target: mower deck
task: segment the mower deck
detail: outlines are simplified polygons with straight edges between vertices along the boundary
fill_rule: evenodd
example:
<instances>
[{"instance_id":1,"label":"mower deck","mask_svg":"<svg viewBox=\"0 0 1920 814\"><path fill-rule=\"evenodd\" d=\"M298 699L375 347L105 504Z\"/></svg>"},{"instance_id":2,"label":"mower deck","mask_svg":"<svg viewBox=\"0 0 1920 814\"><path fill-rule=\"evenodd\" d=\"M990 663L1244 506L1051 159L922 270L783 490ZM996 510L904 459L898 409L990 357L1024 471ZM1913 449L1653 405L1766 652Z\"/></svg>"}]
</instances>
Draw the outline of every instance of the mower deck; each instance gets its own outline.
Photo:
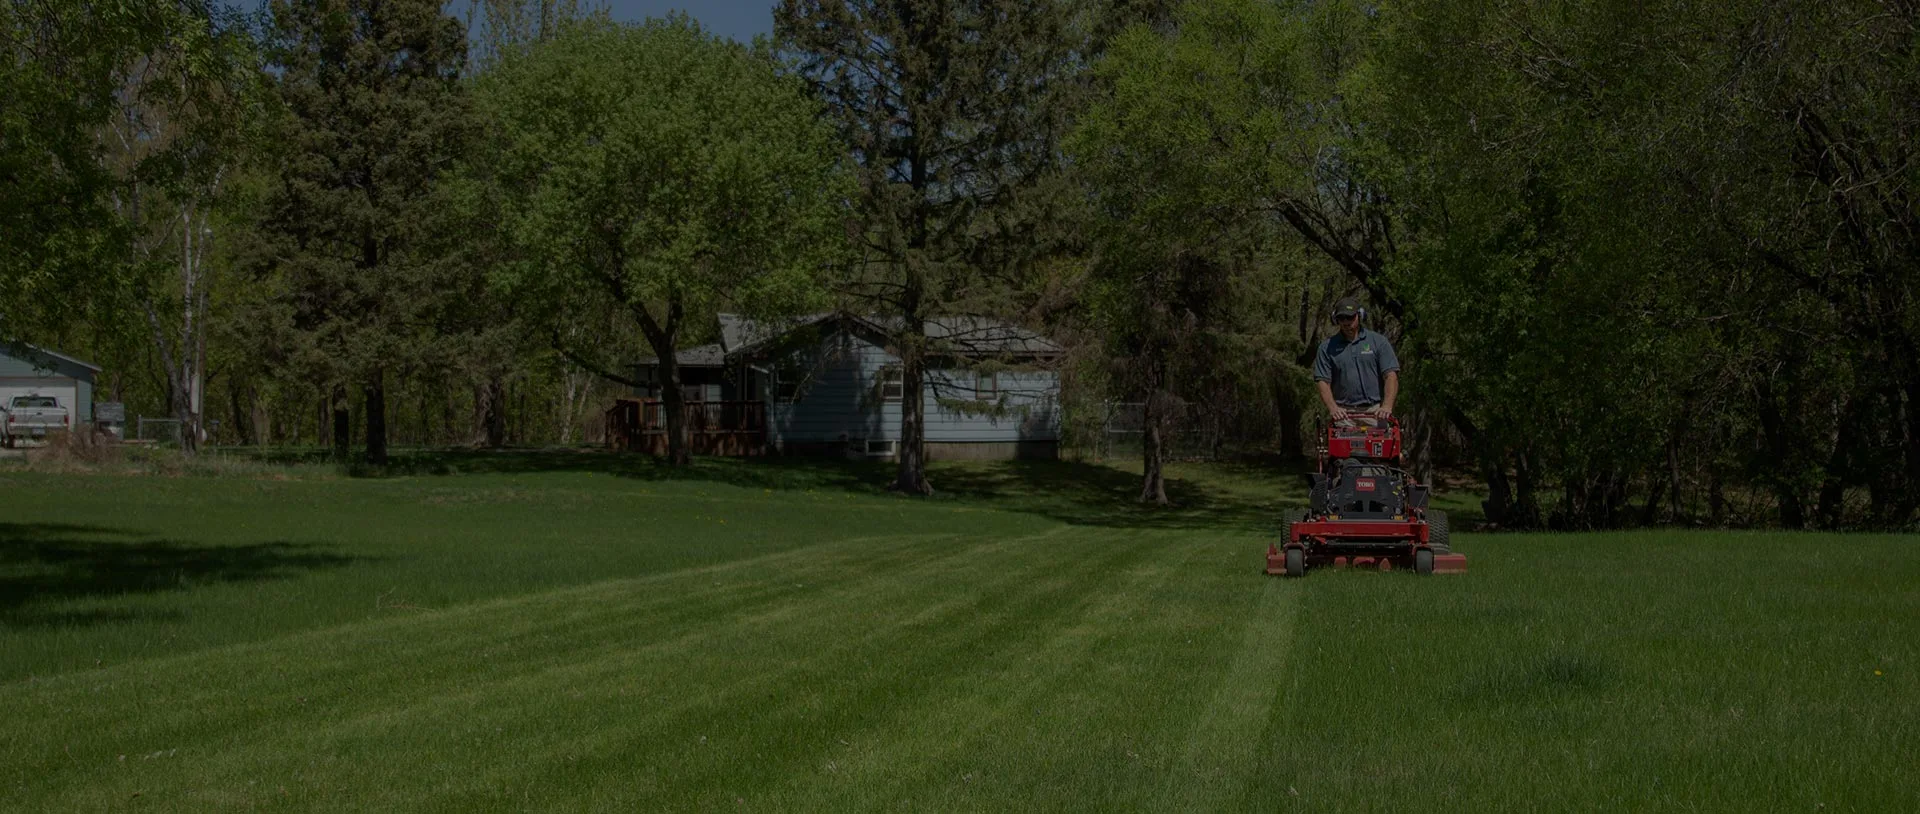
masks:
<instances>
[{"instance_id":1,"label":"mower deck","mask_svg":"<svg viewBox=\"0 0 1920 814\"><path fill-rule=\"evenodd\" d=\"M1360 569L1391 571L1397 569L1414 571L1414 548L1404 545L1399 551L1391 551L1379 546L1372 551L1342 550L1336 553L1325 550L1307 559L1309 568ZM1435 554L1433 574L1463 574L1467 572L1467 556L1462 553ZM1266 563L1265 574L1281 576L1286 575L1283 549L1276 545L1270 545Z\"/></svg>"}]
</instances>

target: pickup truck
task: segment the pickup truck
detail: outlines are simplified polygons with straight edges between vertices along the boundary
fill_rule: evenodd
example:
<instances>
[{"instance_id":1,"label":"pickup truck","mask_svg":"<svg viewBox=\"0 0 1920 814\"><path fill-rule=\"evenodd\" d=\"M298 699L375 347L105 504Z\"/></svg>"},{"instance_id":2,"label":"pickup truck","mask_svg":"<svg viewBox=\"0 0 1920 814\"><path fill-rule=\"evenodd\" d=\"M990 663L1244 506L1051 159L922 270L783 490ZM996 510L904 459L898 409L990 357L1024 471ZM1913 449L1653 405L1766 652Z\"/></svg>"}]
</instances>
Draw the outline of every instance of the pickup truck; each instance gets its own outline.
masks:
<instances>
[{"instance_id":1,"label":"pickup truck","mask_svg":"<svg viewBox=\"0 0 1920 814\"><path fill-rule=\"evenodd\" d=\"M0 414L4 414L4 419L0 421L0 441L8 448L15 447L19 439L28 437L43 438L51 432L69 430L71 418L67 409L59 405L56 397L43 395L13 396L4 407L0 407Z\"/></svg>"}]
</instances>

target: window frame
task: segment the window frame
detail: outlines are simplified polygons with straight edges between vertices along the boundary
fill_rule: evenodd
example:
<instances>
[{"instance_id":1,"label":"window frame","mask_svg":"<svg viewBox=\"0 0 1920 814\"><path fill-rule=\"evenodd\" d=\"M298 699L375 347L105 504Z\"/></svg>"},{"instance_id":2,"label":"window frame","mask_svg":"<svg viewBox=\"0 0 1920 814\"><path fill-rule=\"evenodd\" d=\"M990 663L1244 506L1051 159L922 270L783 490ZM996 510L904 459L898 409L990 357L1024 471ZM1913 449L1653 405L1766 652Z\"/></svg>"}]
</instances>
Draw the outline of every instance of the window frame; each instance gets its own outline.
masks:
<instances>
[{"instance_id":1,"label":"window frame","mask_svg":"<svg viewBox=\"0 0 1920 814\"><path fill-rule=\"evenodd\" d=\"M796 354L787 355L776 360L769 368L769 376L772 380L772 393L774 404L790 404L798 402L802 397L802 386L808 378L803 371L808 364Z\"/></svg>"},{"instance_id":2,"label":"window frame","mask_svg":"<svg viewBox=\"0 0 1920 814\"><path fill-rule=\"evenodd\" d=\"M999 398L1000 390L998 383L998 371L986 372L974 371L974 397L976 401L994 401ZM986 388L982 388L982 382L986 382Z\"/></svg>"},{"instance_id":3,"label":"window frame","mask_svg":"<svg viewBox=\"0 0 1920 814\"><path fill-rule=\"evenodd\" d=\"M876 386L882 403L897 403L904 402L904 371L901 365L895 364L883 365L876 375Z\"/></svg>"}]
</instances>

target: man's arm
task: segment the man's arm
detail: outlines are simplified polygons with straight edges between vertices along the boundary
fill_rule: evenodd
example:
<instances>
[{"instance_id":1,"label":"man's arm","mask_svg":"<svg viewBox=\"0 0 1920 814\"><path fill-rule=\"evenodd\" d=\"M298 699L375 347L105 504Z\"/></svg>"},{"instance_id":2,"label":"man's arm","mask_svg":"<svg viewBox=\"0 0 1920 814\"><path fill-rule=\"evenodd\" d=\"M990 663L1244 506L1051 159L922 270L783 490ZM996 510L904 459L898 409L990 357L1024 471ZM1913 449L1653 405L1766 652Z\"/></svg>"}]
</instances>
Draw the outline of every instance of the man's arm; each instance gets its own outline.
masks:
<instances>
[{"instance_id":1,"label":"man's arm","mask_svg":"<svg viewBox=\"0 0 1920 814\"><path fill-rule=\"evenodd\" d=\"M1398 375L1400 364L1396 352L1391 343L1382 334L1377 344L1377 363L1381 371L1383 399L1376 409L1377 414L1384 418L1392 415L1396 403L1399 388Z\"/></svg>"},{"instance_id":2,"label":"man's arm","mask_svg":"<svg viewBox=\"0 0 1920 814\"><path fill-rule=\"evenodd\" d=\"M1347 417L1346 411L1339 407L1333 396L1330 383L1333 371L1328 352L1330 339L1322 343L1315 357L1313 375L1320 398L1333 420L1338 421Z\"/></svg>"},{"instance_id":3,"label":"man's arm","mask_svg":"<svg viewBox=\"0 0 1920 814\"><path fill-rule=\"evenodd\" d=\"M1338 421L1347 418L1347 412L1335 402L1329 381L1324 380L1316 380L1316 387L1321 400L1328 411L1332 420Z\"/></svg>"},{"instance_id":4,"label":"man's arm","mask_svg":"<svg viewBox=\"0 0 1920 814\"><path fill-rule=\"evenodd\" d=\"M1396 401L1399 388L1398 375L1397 370L1390 370L1383 375L1383 399L1377 410L1378 415L1384 418L1392 415Z\"/></svg>"}]
</instances>

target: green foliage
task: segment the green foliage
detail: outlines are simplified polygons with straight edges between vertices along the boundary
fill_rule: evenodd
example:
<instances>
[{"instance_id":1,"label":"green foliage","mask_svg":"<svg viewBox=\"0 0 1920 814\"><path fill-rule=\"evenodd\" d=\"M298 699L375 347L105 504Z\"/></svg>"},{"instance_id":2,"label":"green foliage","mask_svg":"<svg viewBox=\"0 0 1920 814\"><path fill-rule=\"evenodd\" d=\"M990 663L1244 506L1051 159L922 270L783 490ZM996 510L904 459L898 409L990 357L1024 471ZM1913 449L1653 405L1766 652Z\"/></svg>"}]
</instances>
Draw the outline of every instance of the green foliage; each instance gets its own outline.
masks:
<instances>
[{"instance_id":1,"label":"green foliage","mask_svg":"<svg viewBox=\"0 0 1920 814\"><path fill-rule=\"evenodd\" d=\"M1020 0L785 0L775 10L775 33L794 68L822 102L857 175L858 262L839 284L840 306L878 319L889 330L889 347L901 360L904 391L915 394L928 386L927 359L955 351L929 340L928 319L1017 314L1028 274L1073 238L1058 227L1066 189L1055 174L1087 40L1082 5L1058 0L1037 4ZM912 397L902 402L897 490L926 494L933 490L924 472L924 402Z\"/></svg>"},{"instance_id":2,"label":"green foliage","mask_svg":"<svg viewBox=\"0 0 1920 814\"><path fill-rule=\"evenodd\" d=\"M1275 255L1270 235L1291 232L1368 292L1391 333L1403 332L1412 402L1449 423L1492 483L1497 520L1517 525L1610 526L1631 522L1628 495L1640 491L1637 522L1683 513L1682 482L1711 493L1712 517L1724 519L1723 482L1730 476L1772 485L1782 522L1802 526L1817 488L1821 523L1839 523L1846 489L1888 474L1871 522L1908 523L1920 501L1900 485L1920 479L1920 376L1913 376L1912 188L1914 13L1877 14L1875 4L1592 4L1571 8L1413 0L1376 6L1212 0L1183 5L1171 30L1136 26L1118 40L1097 69L1107 93L1084 120L1077 152L1100 201L1101 264L1091 310L1123 357L1146 336L1174 334L1151 326L1201 270L1242 245ZM1260 301L1237 299L1232 308L1188 320L1211 329ZM1531 501L1551 482L1561 499L1545 517ZM1850 434L1872 438L1863 456L1837 442ZM1509 470L1521 495L1510 507Z\"/></svg>"},{"instance_id":3,"label":"green foliage","mask_svg":"<svg viewBox=\"0 0 1920 814\"><path fill-rule=\"evenodd\" d=\"M628 308L669 301L696 315L724 306L756 313L791 311L816 303L818 273L833 260L841 193L837 157L796 82L779 77L769 59L707 33L685 17L630 26L585 22L482 79L480 94L489 122L498 128L499 151L488 159L509 192L503 213L525 260L506 269L500 283L535 299L563 304L575 288L606 289Z\"/></svg>"},{"instance_id":4,"label":"green foliage","mask_svg":"<svg viewBox=\"0 0 1920 814\"><path fill-rule=\"evenodd\" d=\"M49 341L71 337L70 323L77 318L103 315L125 291L126 252L136 220L115 211L116 175L107 154L111 148L103 133L119 119L129 96L180 95L194 91L202 79L225 70L230 40L214 36L209 24L214 15L208 3L148 0L84 0L76 2L0 2L0 192L0 339ZM179 82L162 89L130 84L135 75L164 60ZM179 176L182 156L175 153L140 162L142 175Z\"/></svg>"},{"instance_id":5,"label":"green foliage","mask_svg":"<svg viewBox=\"0 0 1920 814\"><path fill-rule=\"evenodd\" d=\"M1469 465L1490 485L1488 516L1506 526L1606 527L1661 522L1908 526L1920 512L1920 11L1874 0L1556 5L1470 2L789 0L776 7L777 52L720 41L683 18L619 27L574 0L484 0L467 6L470 32L436 0L280 0L253 43L252 21L210 1L0 2L0 339L37 341L106 363L100 394L144 414L223 415L222 440L345 440L361 424L376 458L390 405L410 442L577 439L635 356L710 340L716 310L774 314L834 306L879 319L914 391L929 360L966 356L927 337L927 319L984 316L1039 326L1069 346L1070 412L1106 416L1105 402L1146 400L1166 419L1232 424L1246 442L1301 449L1307 360L1333 297L1363 293L1401 352L1419 467ZM907 400L896 486L925 493L920 400ZM994 415L1004 408L932 380L939 405ZM965 358L985 372L1008 360Z\"/></svg>"},{"instance_id":6,"label":"green foliage","mask_svg":"<svg viewBox=\"0 0 1920 814\"><path fill-rule=\"evenodd\" d=\"M666 401L675 460L686 456L675 355L685 339L711 329L721 308L757 316L800 313L821 302L821 277L843 259L845 174L831 138L797 80L782 76L768 55L716 37L683 16L632 26L584 20L520 56L509 56L479 82L478 93L493 139L470 170L472 207L496 207L513 254L496 269L498 285L527 306L533 320L575 361L610 373L621 361L571 344L586 328L607 325L606 313L629 315L662 363L661 394Z\"/></svg>"},{"instance_id":7,"label":"green foliage","mask_svg":"<svg viewBox=\"0 0 1920 814\"><path fill-rule=\"evenodd\" d=\"M285 286L299 343L287 363L335 392L336 410L343 409L350 382L365 394L367 455L377 462L386 455L385 389L389 371L403 369L412 360L437 297L436 273L449 273L419 251L426 242L431 189L470 139L471 121L458 77L465 62L465 31L435 0L282 0L273 6L273 54L278 94L287 112L274 135L280 143L278 182L265 205L259 263ZM334 440L344 451L347 440L338 432Z\"/></svg>"}]
</instances>

